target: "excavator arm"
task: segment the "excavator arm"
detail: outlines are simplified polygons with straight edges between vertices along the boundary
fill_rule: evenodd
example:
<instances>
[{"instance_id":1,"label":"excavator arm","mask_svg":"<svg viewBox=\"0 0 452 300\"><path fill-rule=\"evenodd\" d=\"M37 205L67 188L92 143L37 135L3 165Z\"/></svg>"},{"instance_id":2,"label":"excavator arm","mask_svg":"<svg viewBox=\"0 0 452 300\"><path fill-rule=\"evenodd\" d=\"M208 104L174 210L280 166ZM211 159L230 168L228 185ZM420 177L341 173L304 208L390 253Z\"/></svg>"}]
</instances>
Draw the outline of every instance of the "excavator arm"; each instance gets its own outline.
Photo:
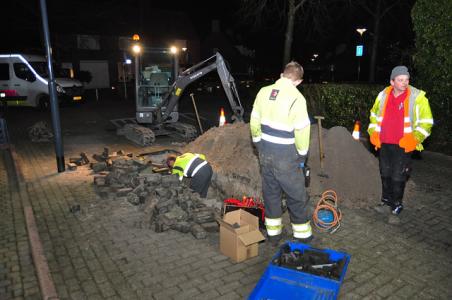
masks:
<instances>
[{"instance_id":1,"label":"excavator arm","mask_svg":"<svg viewBox=\"0 0 452 300\"><path fill-rule=\"evenodd\" d=\"M204 76L214 70L217 70L219 76L224 90L229 101L234 117L238 121L243 121L243 116L244 110L241 104L233 76L231 75L226 66L223 58L219 52L215 55L195 65L181 73L173 84L168 94L161 104L160 103L159 111L163 111L162 120L163 122L167 120L178 104L180 98L188 85Z\"/></svg>"}]
</instances>

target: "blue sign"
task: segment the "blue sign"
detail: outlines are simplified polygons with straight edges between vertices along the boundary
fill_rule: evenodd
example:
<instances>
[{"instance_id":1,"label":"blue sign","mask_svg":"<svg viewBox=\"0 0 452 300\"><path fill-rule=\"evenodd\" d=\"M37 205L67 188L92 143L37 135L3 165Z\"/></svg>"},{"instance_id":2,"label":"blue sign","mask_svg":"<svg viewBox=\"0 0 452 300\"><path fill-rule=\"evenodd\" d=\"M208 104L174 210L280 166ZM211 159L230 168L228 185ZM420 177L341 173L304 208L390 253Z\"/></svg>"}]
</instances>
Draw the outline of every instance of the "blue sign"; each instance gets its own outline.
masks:
<instances>
[{"instance_id":1,"label":"blue sign","mask_svg":"<svg viewBox=\"0 0 452 300\"><path fill-rule=\"evenodd\" d=\"M356 48L356 56L359 57L363 56L363 54L364 46L362 45L357 45Z\"/></svg>"}]
</instances>

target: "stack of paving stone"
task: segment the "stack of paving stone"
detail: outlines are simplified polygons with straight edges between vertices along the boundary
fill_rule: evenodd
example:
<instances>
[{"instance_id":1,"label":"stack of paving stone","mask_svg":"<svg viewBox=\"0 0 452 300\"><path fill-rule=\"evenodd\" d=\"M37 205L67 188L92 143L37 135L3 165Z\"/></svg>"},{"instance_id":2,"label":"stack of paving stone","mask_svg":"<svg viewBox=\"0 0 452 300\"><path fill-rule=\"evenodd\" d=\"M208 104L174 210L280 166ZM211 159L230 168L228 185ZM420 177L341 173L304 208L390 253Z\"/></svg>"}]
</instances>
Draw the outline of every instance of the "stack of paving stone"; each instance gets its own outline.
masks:
<instances>
[{"instance_id":1,"label":"stack of paving stone","mask_svg":"<svg viewBox=\"0 0 452 300\"><path fill-rule=\"evenodd\" d=\"M96 158L106 158L102 168L96 165L102 162L91 165L95 173L94 182L97 192L104 198L127 201L131 204L142 208L145 222L149 228L153 228L157 232L163 232L171 229L186 233L191 232L196 239L206 238L207 232L218 231L218 225L215 220L221 208L221 203L214 199L201 199L198 194L193 192L187 187L187 183L179 181L178 176L161 173L154 173L152 162L143 157L136 158L125 155L105 155L105 149L104 154Z\"/></svg>"}]
</instances>

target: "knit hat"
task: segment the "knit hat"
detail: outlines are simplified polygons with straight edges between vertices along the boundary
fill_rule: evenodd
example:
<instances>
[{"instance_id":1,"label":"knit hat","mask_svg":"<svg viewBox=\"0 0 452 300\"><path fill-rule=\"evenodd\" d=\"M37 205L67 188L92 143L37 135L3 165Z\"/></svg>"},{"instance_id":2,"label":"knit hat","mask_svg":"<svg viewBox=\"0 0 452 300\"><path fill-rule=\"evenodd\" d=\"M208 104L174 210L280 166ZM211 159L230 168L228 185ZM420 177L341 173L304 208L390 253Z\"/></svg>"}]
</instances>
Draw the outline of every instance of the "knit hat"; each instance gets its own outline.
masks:
<instances>
[{"instance_id":1,"label":"knit hat","mask_svg":"<svg viewBox=\"0 0 452 300\"><path fill-rule=\"evenodd\" d=\"M410 75L406 66L396 66L392 71L390 76L390 80L392 80L396 77L400 75L407 75L409 77Z\"/></svg>"}]
</instances>

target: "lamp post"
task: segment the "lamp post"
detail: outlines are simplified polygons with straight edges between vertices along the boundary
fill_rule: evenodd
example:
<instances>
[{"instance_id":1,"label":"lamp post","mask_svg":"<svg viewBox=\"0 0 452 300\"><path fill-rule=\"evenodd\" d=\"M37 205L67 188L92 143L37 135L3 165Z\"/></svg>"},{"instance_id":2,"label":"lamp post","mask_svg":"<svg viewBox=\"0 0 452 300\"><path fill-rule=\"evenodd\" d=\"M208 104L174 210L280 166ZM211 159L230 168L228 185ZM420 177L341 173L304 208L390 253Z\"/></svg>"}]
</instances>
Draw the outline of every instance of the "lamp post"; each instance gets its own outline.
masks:
<instances>
[{"instance_id":1,"label":"lamp post","mask_svg":"<svg viewBox=\"0 0 452 300\"><path fill-rule=\"evenodd\" d=\"M125 66L131 64L131 60L128 58L126 58L125 61L122 62L122 67L123 79L124 97L125 101L126 100L128 99L127 86L127 77L126 70ZM128 71L128 68L127 69Z\"/></svg>"},{"instance_id":2,"label":"lamp post","mask_svg":"<svg viewBox=\"0 0 452 300\"><path fill-rule=\"evenodd\" d=\"M367 31L367 29L365 28L357 28L356 30L360 35L360 41L361 45L357 45L356 50L356 55L358 58L358 65L357 76L357 80L360 81L360 72L361 58L363 55L364 50L364 46L362 41L362 37L365 31Z\"/></svg>"},{"instance_id":3,"label":"lamp post","mask_svg":"<svg viewBox=\"0 0 452 300\"><path fill-rule=\"evenodd\" d=\"M135 42L132 47L132 50L135 56L135 98L138 99L139 79L139 56L141 52L141 46L139 42L140 37L136 34L134 34L133 37L133 39Z\"/></svg>"},{"instance_id":4,"label":"lamp post","mask_svg":"<svg viewBox=\"0 0 452 300\"><path fill-rule=\"evenodd\" d=\"M170 51L173 55L173 82L175 82L177 78L179 71L179 65L178 48L175 46L171 46L170 49Z\"/></svg>"}]
</instances>

